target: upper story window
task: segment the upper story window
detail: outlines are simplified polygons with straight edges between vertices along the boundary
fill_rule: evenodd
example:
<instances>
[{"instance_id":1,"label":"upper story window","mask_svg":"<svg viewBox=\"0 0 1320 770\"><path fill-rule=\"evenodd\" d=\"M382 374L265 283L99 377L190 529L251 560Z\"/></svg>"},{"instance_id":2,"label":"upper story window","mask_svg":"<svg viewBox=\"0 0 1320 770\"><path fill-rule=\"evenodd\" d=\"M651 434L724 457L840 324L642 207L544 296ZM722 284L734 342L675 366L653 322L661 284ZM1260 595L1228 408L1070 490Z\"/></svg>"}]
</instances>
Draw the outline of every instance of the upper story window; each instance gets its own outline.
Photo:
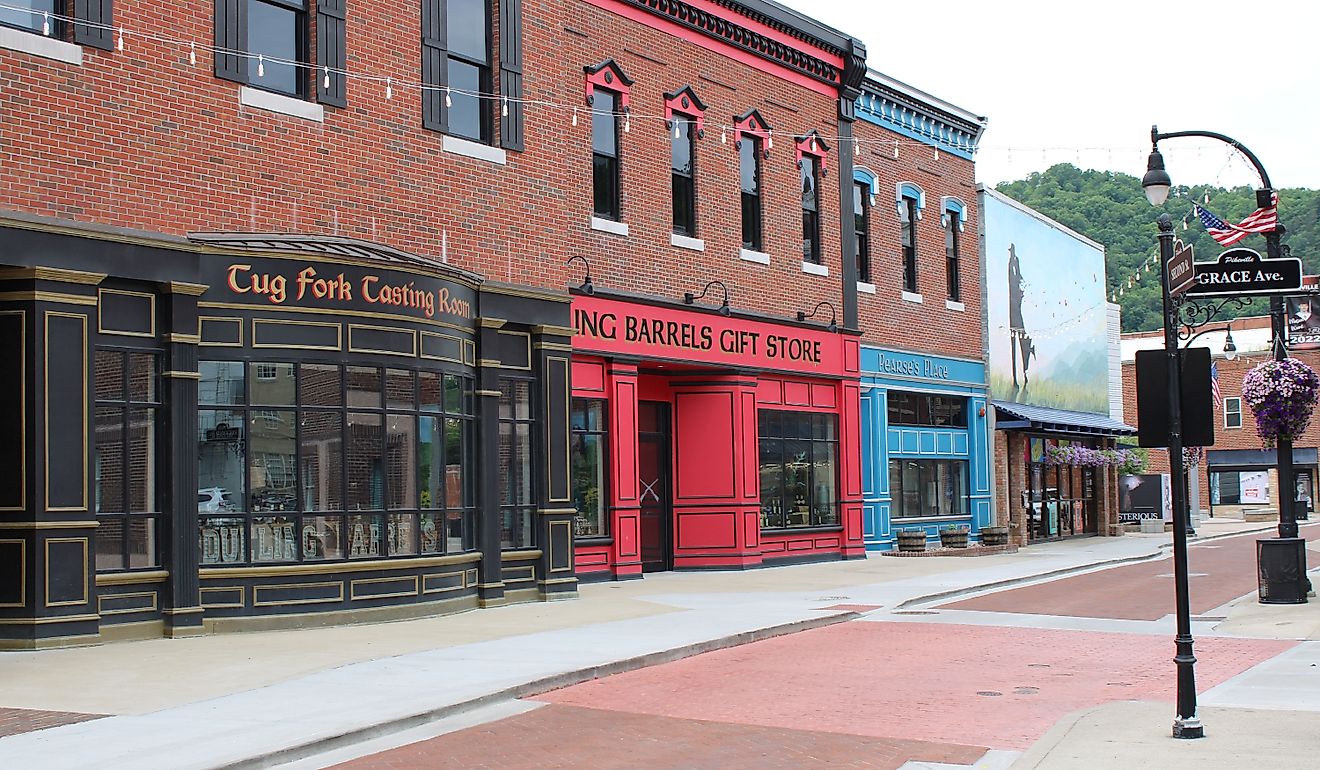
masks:
<instances>
[{"instance_id":1,"label":"upper story window","mask_svg":"<svg viewBox=\"0 0 1320 770\"><path fill-rule=\"evenodd\" d=\"M960 237L964 229L965 215L965 206L959 199L947 196L942 199L942 224L945 232L946 266L948 297L950 301L957 302L961 300L960 293L961 286L960 275Z\"/></svg>"},{"instance_id":2,"label":"upper story window","mask_svg":"<svg viewBox=\"0 0 1320 770\"><path fill-rule=\"evenodd\" d=\"M316 49L314 62L309 44L312 37L308 0L214 0L215 75L261 89L298 98L309 97L309 82L316 81L316 99L322 103L345 106L346 31L345 0L320 0L316 5ZM232 54L227 51L246 51L246 56Z\"/></svg>"},{"instance_id":3,"label":"upper story window","mask_svg":"<svg viewBox=\"0 0 1320 770\"><path fill-rule=\"evenodd\" d=\"M593 67L586 67L586 99L592 113L593 193L593 215L600 218L621 221L620 116L624 116L623 131L627 133L630 122L627 118L631 81L613 60L607 60Z\"/></svg>"},{"instance_id":4,"label":"upper story window","mask_svg":"<svg viewBox=\"0 0 1320 770\"><path fill-rule=\"evenodd\" d=\"M52 16L61 12L62 0L7 0L2 4L8 7L0 8L0 25L9 26L55 37L61 37L60 23Z\"/></svg>"},{"instance_id":5,"label":"upper story window","mask_svg":"<svg viewBox=\"0 0 1320 770\"><path fill-rule=\"evenodd\" d=\"M900 182L896 187L896 199L900 225L900 242L902 254L903 290L912 293L919 293L917 269L917 247L916 224L924 207L924 193L915 185L909 182Z\"/></svg>"},{"instance_id":6,"label":"upper story window","mask_svg":"<svg viewBox=\"0 0 1320 770\"><path fill-rule=\"evenodd\" d=\"M740 156L742 246L746 249L760 251L764 248L763 235L760 184L761 171L760 167L761 141L758 137L748 137L741 138Z\"/></svg>"},{"instance_id":7,"label":"upper story window","mask_svg":"<svg viewBox=\"0 0 1320 770\"><path fill-rule=\"evenodd\" d=\"M853 187L854 245L857 274L857 280L866 283L871 283L870 241L869 236L869 208L870 186L864 182L855 182Z\"/></svg>"},{"instance_id":8,"label":"upper story window","mask_svg":"<svg viewBox=\"0 0 1320 770\"><path fill-rule=\"evenodd\" d=\"M294 96L306 96L305 82L301 68L290 62L305 62L307 58L307 25L305 0L246 0L247 12L246 16L247 52L259 56L255 70L249 62L248 83L254 86Z\"/></svg>"},{"instance_id":9,"label":"upper story window","mask_svg":"<svg viewBox=\"0 0 1320 770\"><path fill-rule=\"evenodd\" d=\"M908 425L965 428L967 425L966 398L947 396L929 395L921 393L901 391L890 391L887 396L887 421L889 425Z\"/></svg>"},{"instance_id":10,"label":"upper story window","mask_svg":"<svg viewBox=\"0 0 1320 770\"><path fill-rule=\"evenodd\" d=\"M1233 429L1242 427L1242 406L1240 397L1228 397L1223 399L1224 409L1224 422L1225 428Z\"/></svg>"},{"instance_id":11,"label":"upper story window","mask_svg":"<svg viewBox=\"0 0 1320 770\"><path fill-rule=\"evenodd\" d=\"M692 237L696 236L695 155L696 147L695 141L703 132L705 106L687 86L675 92L665 95L666 118L671 128L671 180L672 230L675 234Z\"/></svg>"},{"instance_id":12,"label":"upper story window","mask_svg":"<svg viewBox=\"0 0 1320 770\"><path fill-rule=\"evenodd\" d=\"M823 157L827 149L823 142L813 132L798 139L796 143L796 154L800 177L802 217L802 243L803 261L818 264L822 263L820 196L819 188L820 180L824 176Z\"/></svg>"},{"instance_id":13,"label":"upper story window","mask_svg":"<svg viewBox=\"0 0 1320 770\"><path fill-rule=\"evenodd\" d=\"M497 110L501 146L522 150L522 87L521 14L519 5L502 0L498 30L494 29L492 0L421 0L421 71L424 88L421 92L423 127L450 135L482 143L494 143ZM493 47L497 38L500 47L498 78L494 62ZM498 99L493 98L498 81Z\"/></svg>"}]
</instances>

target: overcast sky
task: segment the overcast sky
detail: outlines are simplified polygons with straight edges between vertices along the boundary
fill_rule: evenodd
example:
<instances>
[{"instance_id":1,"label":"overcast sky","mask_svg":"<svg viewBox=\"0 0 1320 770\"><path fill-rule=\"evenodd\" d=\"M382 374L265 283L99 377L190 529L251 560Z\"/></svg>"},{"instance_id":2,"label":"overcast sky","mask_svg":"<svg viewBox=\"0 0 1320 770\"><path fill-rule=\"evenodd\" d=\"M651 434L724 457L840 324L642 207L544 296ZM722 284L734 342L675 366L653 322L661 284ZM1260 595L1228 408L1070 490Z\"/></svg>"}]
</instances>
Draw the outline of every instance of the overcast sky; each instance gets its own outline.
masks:
<instances>
[{"instance_id":1,"label":"overcast sky","mask_svg":"<svg viewBox=\"0 0 1320 770\"><path fill-rule=\"evenodd\" d=\"M886 0L779 0L789 6L866 42L870 67L990 120L977 157L977 180L990 184L1016 179L1059 162L1141 176L1145 169L1152 123L1163 131L1204 130L1227 134L1257 154L1276 187L1320 187L1320 5L1308 0L1203 1L1114 0L1104 3L1046 2L1042 0L946 0L934 3ZM1251 165L1223 144L1211 140L1177 139L1160 144L1174 184L1260 185Z\"/></svg>"}]
</instances>

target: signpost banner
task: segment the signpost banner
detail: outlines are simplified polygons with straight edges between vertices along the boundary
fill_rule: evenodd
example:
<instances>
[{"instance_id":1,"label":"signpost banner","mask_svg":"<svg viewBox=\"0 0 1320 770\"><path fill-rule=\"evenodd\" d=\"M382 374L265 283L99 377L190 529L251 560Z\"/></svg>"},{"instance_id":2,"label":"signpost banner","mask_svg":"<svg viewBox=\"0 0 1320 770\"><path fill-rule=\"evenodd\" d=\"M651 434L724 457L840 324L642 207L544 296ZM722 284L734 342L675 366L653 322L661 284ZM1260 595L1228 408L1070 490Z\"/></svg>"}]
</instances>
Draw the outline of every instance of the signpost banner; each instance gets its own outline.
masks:
<instances>
[{"instance_id":1,"label":"signpost banner","mask_svg":"<svg viewBox=\"0 0 1320 770\"><path fill-rule=\"evenodd\" d=\"M1192 245L1185 244L1179 239L1175 244L1174 253L1167 265L1167 280L1172 296L1179 296L1195 283L1196 279L1194 264L1194 249Z\"/></svg>"}]
</instances>

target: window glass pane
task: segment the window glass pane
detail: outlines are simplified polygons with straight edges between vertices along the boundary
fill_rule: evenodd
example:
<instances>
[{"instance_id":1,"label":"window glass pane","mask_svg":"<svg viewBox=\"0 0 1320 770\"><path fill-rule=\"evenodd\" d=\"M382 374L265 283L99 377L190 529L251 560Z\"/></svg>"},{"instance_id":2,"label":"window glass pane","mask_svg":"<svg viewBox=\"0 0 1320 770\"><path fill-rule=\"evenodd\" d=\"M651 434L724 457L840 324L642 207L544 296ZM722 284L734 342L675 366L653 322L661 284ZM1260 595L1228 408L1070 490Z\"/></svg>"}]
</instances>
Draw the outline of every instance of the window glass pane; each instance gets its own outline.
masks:
<instances>
[{"instance_id":1,"label":"window glass pane","mask_svg":"<svg viewBox=\"0 0 1320 770\"><path fill-rule=\"evenodd\" d=\"M299 401L302 406L317 406L334 407L342 405L342 385L341 370L338 365L302 364L299 368Z\"/></svg>"},{"instance_id":2,"label":"window glass pane","mask_svg":"<svg viewBox=\"0 0 1320 770\"><path fill-rule=\"evenodd\" d=\"M127 521L128 531L127 535L128 543L128 568L133 569L149 568L159 566L158 546L156 538L157 526L157 519L153 517L129 517ZM99 526L97 538L102 537Z\"/></svg>"},{"instance_id":3,"label":"window glass pane","mask_svg":"<svg viewBox=\"0 0 1320 770\"><path fill-rule=\"evenodd\" d=\"M923 515L921 509L921 479L919 471L919 465L916 461L902 460L902 475L903 505L904 515L908 517L915 517Z\"/></svg>"},{"instance_id":4,"label":"window glass pane","mask_svg":"<svg viewBox=\"0 0 1320 770\"><path fill-rule=\"evenodd\" d=\"M383 516L377 515L349 515L347 519L347 557L352 558L372 558L381 556L381 544Z\"/></svg>"},{"instance_id":5,"label":"window glass pane","mask_svg":"<svg viewBox=\"0 0 1320 770\"><path fill-rule=\"evenodd\" d=\"M388 409L414 409L415 405L413 374L412 370L387 369L385 383L386 403Z\"/></svg>"},{"instance_id":6,"label":"window glass pane","mask_svg":"<svg viewBox=\"0 0 1320 770\"><path fill-rule=\"evenodd\" d=\"M346 368L347 388L347 406L355 408L381 408L381 381L380 370L374 367L358 367L350 366Z\"/></svg>"},{"instance_id":7,"label":"window glass pane","mask_svg":"<svg viewBox=\"0 0 1320 770\"><path fill-rule=\"evenodd\" d=\"M783 462L780 439L762 438L759 443L759 463L760 495L762 515L762 528L778 528L784 526Z\"/></svg>"},{"instance_id":8,"label":"window glass pane","mask_svg":"<svg viewBox=\"0 0 1320 770\"><path fill-rule=\"evenodd\" d=\"M420 508L429 509L442 507L444 503L442 481L445 471L445 465L443 457L444 439L442 431L443 419L424 415L420 419L418 471L420 490Z\"/></svg>"},{"instance_id":9,"label":"window glass pane","mask_svg":"<svg viewBox=\"0 0 1320 770\"><path fill-rule=\"evenodd\" d=\"M740 156L740 179L742 192L755 195L759 193L759 139L743 136L739 150Z\"/></svg>"},{"instance_id":10,"label":"window glass pane","mask_svg":"<svg viewBox=\"0 0 1320 770\"><path fill-rule=\"evenodd\" d=\"M419 407L421 411L430 412L440 411L442 402L441 377L440 373L423 371L418 373L418 387Z\"/></svg>"},{"instance_id":11,"label":"window glass pane","mask_svg":"<svg viewBox=\"0 0 1320 770\"><path fill-rule=\"evenodd\" d=\"M598 216L606 218L615 219L619 218L618 173L618 167L617 158L601 155L593 155L593 213Z\"/></svg>"},{"instance_id":12,"label":"window glass pane","mask_svg":"<svg viewBox=\"0 0 1320 770\"><path fill-rule=\"evenodd\" d=\"M244 377L244 364L239 362L200 361L199 366L199 404L236 405L246 403L246 393Z\"/></svg>"},{"instance_id":13,"label":"window glass pane","mask_svg":"<svg viewBox=\"0 0 1320 770\"><path fill-rule=\"evenodd\" d=\"M903 501L903 461L891 459L888 464L889 484L889 489L891 497L891 518L900 518L905 516Z\"/></svg>"},{"instance_id":14,"label":"window glass pane","mask_svg":"<svg viewBox=\"0 0 1320 770\"><path fill-rule=\"evenodd\" d=\"M123 552L124 540L124 527L125 523L123 517L107 517L98 520L96 539L95 567L96 571L121 570L125 569L125 561Z\"/></svg>"},{"instance_id":15,"label":"window glass pane","mask_svg":"<svg viewBox=\"0 0 1320 770\"><path fill-rule=\"evenodd\" d=\"M251 527L252 562L275 562L296 561L298 557L295 516L254 517Z\"/></svg>"},{"instance_id":16,"label":"window glass pane","mask_svg":"<svg viewBox=\"0 0 1320 770\"><path fill-rule=\"evenodd\" d=\"M485 111L489 109L488 104L479 97L474 95L486 91L483 87L482 68L451 57L448 62L448 81L451 88L450 95L451 106L447 110L448 133L458 136L480 141L485 140Z\"/></svg>"},{"instance_id":17,"label":"window glass pane","mask_svg":"<svg viewBox=\"0 0 1320 770\"><path fill-rule=\"evenodd\" d=\"M303 515L302 520L302 535L301 539L303 559L309 561L338 559L343 557L341 534L341 516L309 516Z\"/></svg>"},{"instance_id":18,"label":"window glass pane","mask_svg":"<svg viewBox=\"0 0 1320 770\"><path fill-rule=\"evenodd\" d=\"M109 351L97 349L95 353L94 363L95 379L95 399L100 400L111 400L120 401L124 400L124 353L116 351Z\"/></svg>"},{"instance_id":19,"label":"window glass pane","mask_svg":"<svg viewBox=\"0 0 1320 770\"><path fill-rule=\"evenodd\" d=\"M416 441L416 418L410 415L398 415L392 414L387 417L386 449L388 461L389 477L387 486L389 498L388 505L390 509L412 509L417 506L418 496L417 481L418 477Z\"/></svg>"},{"instance_id":20,"label":"window glass pane","mask_svg":"<svg viewBox=\"0 0 1320 770\"><path fill-rule=\"evenodd\" d=\"M250 412L248 438L250 501L250 512L292 511L297 509L296 461L297 445L295 411L254 409ZM257 543L253 536L254 549Z\"/></svg>"},{"instance_id":21,"label":"window glass pane","mask_svg":"<svg viewBox=\"0 0 1320 770\"><path fill-rule=\"evenodd\" d=\"M155 354L145 353L128 353L128 388L130 401L152 403L158 402L156 367L157 358Z\"/></svg>"},{"instance_id":22,"label":"window glass pane","mask_svg":"<svg viewBox=\"0 0 1320 770\"><path fill-rule=\"evenodd\" d=\"M671 170L676 174L691 176L692 172L692 145L693 125L692 121L681 116L674 115L675 125L678 135L674 136L671 132Z\"/></svg>"},{"instance_id":23,"label":"window glass pane","mask_svg":"<svg viewBox=\"0 0 1320 770\"><path fill-rule=\"evenodd\" d=\"M386 542L386 550L389 555L416 555L418 546L415 532L417 525L417 516L413 514L404 514L394 513L389 515L387 519Z\"/></svg>"},{"instance_id":24,"label":"window glass pane","mask_svg":"<svg viewBox=\"0 0 1320 770\"><path fill-rule=\"evenodd\" d=\"M510 508L502 511L501 548L506 549L524 548L533 545L531 537L531 511L518 508Z\"/></svg>"},{"instance_id":25,"label":"window glass pane","mask_svg":"<svg viewBox=\"0 0 1320 770\"><path fill-rule=\"evenodd\" d=\"M463 412L463 403L464 378L451 375L444 375L444 410L451 414L458 414Z\"/></svg>"},{"instance_id":26,"label":"window glass pane","mask_svg":"<svg viewBox=\"0 0 1320 770\"><path fill-rule=\"evenodd\" d=\"M246 558L246 523L244 519L233 517L215 517L203 516L199 522L199 540L200 560L201 564L229 564L243 562Z\"/></svg>"},{"instance_id":27,"label":"window glass pane","mask_svg":"<svg viewBox=\"0 0 1320 770\"><path fill-rule=\"evenodd\" d=\"M616 97L614 92L597 88L593 90L592 114L592 145L594 153L611 157L617 157L617 134Z\"/></svg>"},{"instance_id":28,"label":"window glass pane","mask_svg":"<svg viewBox=\"0 0 1320 770\"><path fill-rule=\"evenodd\" d=\"M817 173L818 161L813 157L804 155L801 162L800 177L801 202L803 210L816 211L818 207Z\"/></svg>"},{"instance_id":29,"label":"window glass pane","mask_svg":"<svg viewBox=\"0 0 1320 770\"><path fill-rule=\"evenodd\" d=\"M693 235L695 231L694 216L695 207L694 182L690 176L685 176L676 172L671 175L671 191L673 214L672 226L675 233L686 235Z\"/></svg>"},{"instance_id":30,"label":"window glass pane","mask_svg":"<svg viewBox=\"0 0 1320 770\"><path fill-rule=\"evenodd\" d=\"M124 496L125 467L123 425L124 409L117 407L97 407L95 411L95 453L96 513L120 513L126 511Z\"/></svg>"},{"instance_id":31,"label":"window glass pane","mask_svg":"<svg viewBox=\"0 0 1320 770\"><path fill-rule=\"evenodd\" d=\"M472 518L471 512L463 511L449 511L446 515L446 549L450 554L473 549L474 531L471 524Z\"/></svg>"},{"instance_id":32,"label":"window glass pane","mask_svg":"<svg viewBox=\"0 0 1320 770\"><path fill-rule=\"evenodd\" d=\"M224 410L199 409L198 414L198 483L199 513L220 513L246 509L244 451L247 424L244 413Z\"/></svg>"},{"instance_id":33,"label":"window glass pane","mask_svg":"<svg viewBox=\"0 0 1320 770\"><path fill-rule=\"evenodd\" d=\"M128 494L128 511L134 513L159 511L156 493L157 479L156 475L157 455L155 418L156 409L131 409L128 414L129 419L126 451L126 462Z\"/></svg>"},{"instance_id":34,"label":"window glass pane","mask_svg":"<svg viewBox=\"0 0 1320 770\"><path fill-rule=\"evenodd\" d=\"M444 514L440 512L423 512L420 518L420 547L422 553L444 553L444 532L445 525Z\"/></svg>"},{"instance_id":35,"label":"window glass pane","mask_svg":"<svg viewBox=\"0 0 1320 770\"><path fill-rule=\"evenodd\" d=\"M272 60L277 59L296 62L302 61L301 49L300 14L289 8L258 0L247 0L247 51L253 55L264 54L264 74L259 74L258 62L252 59L248 61L249 82L260 87L292 95L300 94L299 82L300 72L298 67Z\"/></svg>"},{"instance_id":36,"label":"window glass pane","mask_svg":"<svg viewBox=\"0 0 1320 770\"><path fill-rule=\"evenodd\" d=\"M810 485L811 455L811 441L787 439L783 441L785 468L784 477L787 502L787 526L802 526L810 523L811 490Z\"/></svg>"},{"instance_id":37,"label":"window glass pane","mask_svg":"<svg viewBox=\"0 0 1320 770\"><path fill-rule=\"evenodd\" d=\"M573 503L577 511L574 534L578 536L599 536L605 534L605 466L603 459L601 434L573 434L570 454Z\"/></svg>"},{"instance_id":38,"label":"window glass pane","mask_svg":"<svg viewBox=\"0 0 1320 770\"><path fill-rule=\"evenodd\" d=\"M812 523L816 525L835 525L839 524L836 485L836 456L837 444L831 441L814 441L813 446L812 493Z\"/></svg>"},{"instance_id":39,"label":"window glass pane","mask_svg":"<svg viewBox=\"0 0 1320 770\"><path fill-rule=\"evenodd\" d=\"M293 375L293 363L284 363L254 362L248 367L252 382L249 391L253 404L270 405L292 405L296 400L292 383Z\"/></svg>"},{"instance_id":40,"label":"window glass pane","mask_svg":"<svg viewBox=\"0 0 1320 770\"><path fill-rule=\"evenodd\" d=\"M445 419L445 507L452 509L470 505L472 496L465 481L464 457L468 454L466 446L468 433L465 421L457 419Z\"/></svg>"},{"instance_id":41,"label":"window glass pane","mask_svg":"<svg viewBox=\"0 0 1320 770\"><path fill-rule=\"evenodd\" d=\"M40 33L46 20L42 15L43 11L53 14L58 12L58 6L61 0L6 0L0 4L7 7L0 9L0 24L17 27ZM49 18L53 36L56 32L56 19Z\"/></svg>"},{"instance_id":42,"label":"window glass pane","mask_svg":"<svg viewBox=\"0 0 1320 770\"><path fill-rule=\"evenodd\" d=\"M349 413L347 439L347 510L380 510L384 508L384 476L382 442L382 416L375 413ZM352 539L350 535L350 555L352 555Z\"/></svg>"},{"instance_id":43,"label":"window glass pane","mask_svg":"<svg viewBox=\"0 0 1320 770\"><path fill-rule=\"evenodd\" d=\"M299 463L302 481L302 508L307 511L334 511L343 510L343 417L341 412L304 411L302 415L301 435L299 451Z\"/></svg>"},{"instance_id":44,"label":"window glass pane","mask_svg":"<svg viewBox=\"0 0 1320 770\"><path fill-rule=\"evenodd\" d=\"M447 45L450 51L480 62L487 61L487 16L485 0L447 0L445 7L446 19Z\"/></svg>"}]
</instances>

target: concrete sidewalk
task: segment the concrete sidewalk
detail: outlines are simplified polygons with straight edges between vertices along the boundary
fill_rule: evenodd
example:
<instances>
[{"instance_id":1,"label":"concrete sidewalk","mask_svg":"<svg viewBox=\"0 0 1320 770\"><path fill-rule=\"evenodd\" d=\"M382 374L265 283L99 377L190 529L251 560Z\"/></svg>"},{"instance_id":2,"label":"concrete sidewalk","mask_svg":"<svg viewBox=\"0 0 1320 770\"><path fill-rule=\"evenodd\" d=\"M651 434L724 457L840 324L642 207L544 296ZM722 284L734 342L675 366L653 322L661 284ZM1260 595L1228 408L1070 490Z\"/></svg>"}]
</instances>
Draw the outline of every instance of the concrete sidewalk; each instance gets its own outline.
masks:
<instances>
[{"instance_id":1,"label":"concrete sidewalk","mask_svg":"<svg viewBox=\"0 0 1320 770\"><path fill-rule=\"evenodd\" d=\"M0 707L106 714L111 717L0 738L0 756L6 766L44 768L80 767L185 768L263 765L291 759L414 726L480 706L608 674L855 617L857 611L906 608L933 599L1109 564L1162 556L1167 534L1065 541L977 559L884 559L785 567L738 573L664 573L633 582L586 585L579 601L515 606L458 615L388 624L126 643L78 649L0 654Z\"/></svg>"}]
</instances>

